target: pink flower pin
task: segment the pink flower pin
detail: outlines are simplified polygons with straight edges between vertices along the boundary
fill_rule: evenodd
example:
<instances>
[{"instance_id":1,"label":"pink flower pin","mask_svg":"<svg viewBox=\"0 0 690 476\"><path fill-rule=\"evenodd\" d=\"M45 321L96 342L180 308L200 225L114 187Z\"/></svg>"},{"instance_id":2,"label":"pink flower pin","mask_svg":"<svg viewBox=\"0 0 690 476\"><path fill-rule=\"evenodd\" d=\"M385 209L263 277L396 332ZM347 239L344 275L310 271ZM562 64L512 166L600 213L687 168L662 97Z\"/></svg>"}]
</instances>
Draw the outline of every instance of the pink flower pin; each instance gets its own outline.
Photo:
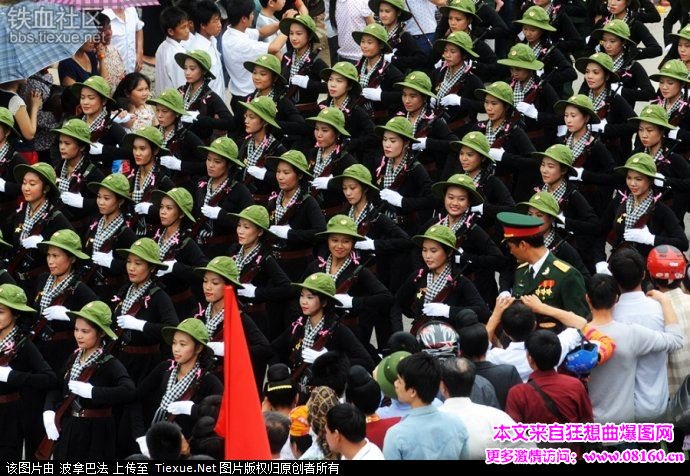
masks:
<instances>
[{"instance_id":1,"label":"pink flower pin","mask_svg":"<svg viewBox=\"0 0 690 476\"><path fill-rule=\"evenodd\" d=\"M147 310L148 308L148 304L151 298L151 296L149 295L144 298L144 306Z\"/></svg>"},{"instance_id":2,"label":"pink flower pin","mask_svg":"<svg viewBox=\"0 0 690 476\"><path fill-rule=\"evenodd\" d=\"M114 295L112 299L111 298L111 302L116 303L121 301L122 300L118 295Z\"/></svg>"},{"instance_id":3,"label":"pink flower pin","mask_svg":"<svg viewBox=\"0 0 690 476\"><path fill-rule=\"evenodd\" d=\"M96 228L98 224L98 220L97 220L93 222L89 227L90 230L92 231Z\"/></svg>"},{"instance_id":4,"label":"pink flower pin","mask_svg":"<svg viewBox=\"0 0 690 476\"><path fill-rule=\"evenodd\" d=\"M292 327L292 331L290 332L294 335L297 329L298 328L303 325L303 317L300 317L297 321L293 322Z\"/></svg>"},{"instance_id":5,"label":"pink flower pin","mask_svg":"<svg viewBox=\"0 0 690 476\"><path fill-rule=\"evenodd\" d=\"M175 361L173 359L169 359L170 364L169 365L168 369L169 371L174 369L176 365Z\"/></svg>"},{"instance_id":6,"label":"pink flower pin","mask_svg":"<svg viewBox=\"0 0 690 476\"><path fill-rule=\"evenodd\" d=\"M207 185L207 181L200 181L198 185L198 188L203 188Z\"/></svg>"}]
</instances>

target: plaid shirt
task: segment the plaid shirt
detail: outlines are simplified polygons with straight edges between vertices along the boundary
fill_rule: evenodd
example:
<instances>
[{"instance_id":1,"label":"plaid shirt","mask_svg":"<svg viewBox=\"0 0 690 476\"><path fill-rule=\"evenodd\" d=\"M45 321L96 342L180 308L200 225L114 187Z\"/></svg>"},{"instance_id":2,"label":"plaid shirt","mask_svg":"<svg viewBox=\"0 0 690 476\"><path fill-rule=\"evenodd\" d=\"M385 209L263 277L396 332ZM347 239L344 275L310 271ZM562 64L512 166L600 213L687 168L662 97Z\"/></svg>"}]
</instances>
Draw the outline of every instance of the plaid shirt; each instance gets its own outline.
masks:
<instances>
[{"instance_id":1,"label":"plaid shirt","mask_svg":"<svg viewBox=\"0 0 690 476\"><path fill-rule=\"evenodd\" d=\"M669 395L673 396L681 385L684 379L690 372L690 348L687 344L683 347L668 354L668 371ZM686 339L690 339L690 295L685 294L681 289L675 289L664 293L669 297L678 318L679 324Z\"/></svg>"}]
</instances>

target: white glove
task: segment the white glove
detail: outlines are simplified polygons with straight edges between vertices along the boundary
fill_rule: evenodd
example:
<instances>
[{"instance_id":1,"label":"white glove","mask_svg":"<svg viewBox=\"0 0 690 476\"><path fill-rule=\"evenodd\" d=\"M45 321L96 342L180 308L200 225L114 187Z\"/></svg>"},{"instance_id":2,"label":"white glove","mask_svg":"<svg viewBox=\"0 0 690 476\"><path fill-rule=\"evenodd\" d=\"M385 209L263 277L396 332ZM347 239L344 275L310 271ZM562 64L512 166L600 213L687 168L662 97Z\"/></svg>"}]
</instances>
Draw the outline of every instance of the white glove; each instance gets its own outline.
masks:
<instances>
[{"instance_id":1,"label":"white glove","mask_svg":"<svg viewBox=\"0 0 690 476\"><path fill-rule=\"evenodd\" d=\"M646 245L654 246L655 236L649 230L646 225L643 229L629 229L624 232L624 240L638 243Z\"/></svg>"},{"instance_id":2,"label":"white glove","mask_svg":"<svg viewBox=\"0 0 690 476\"><path fill-rule=\"evenodd\" d=\"M141 202L136 204L134 208L136 213L140 215L146 215L150 212L149 211L152 206L152 202Z\"/></svg>"},{"instance_id":3,"label":"white glove","mask_svg":"<svg viewBox=\"0 0 690 476\"><path fill-rule=\"evenodd\" d=\"M150 458L150 454L147 445L146 440L146 436L141 436L135 440L139 447L141 453Z\"/></svg>"},{"instance_id":4,"label":"white glove","mask_svg":"<svg viewBox=\"0 0 690 476\"><path fill-rule=\"evenodd\" d=\"M197 121L200 114L200 111L187 111L187 113L186 114L181 116L180 121L184 123L192 124Z\"/></svg>"},{"instance_id":5,"label":"white glove","mask_svg":"<svg viewBox=\"0 0 690 476\"><path fill-rule=\"evenodd\" d=\"M462 97L456 94L449 94L445 96L440 100L441 105L445 107L454 106L460 106L462 101Z\"/></svg>"},{"instance_id":6,"label":"white glove","mask_svg":"<svg viewBox=\"0 0 690 476\"><path fill-rule=\"evenodd\" d=\"M5 192L6 180L2 178L0 178L0 192Z\"/></svg>"},{"instance_id":7,"label":"white glove","mask_svg":"<svg viewBox=\"0 0 690 476\"><path fill-rule=\"evenodd\" d=\"M173 156L167 155L161 157L160 160L162 166L167 168L171 170L180 171L181 169L181 160Z\"/></svg>"},{"instance_id":8,"label":"white glove","mask_svg":"<svg viewBox=\"0 0 690 476\"><path fill-rule=\"evenodd\" d=\"M351 309L353 306L353 297L347 294L342 293L344 294L337 294L334 296L336 300L340 302L340 304L337 304L337 307L347 309Z\"/></svg>"},{"instance_id":9,"label":"white glove","mask_svg":"<svg viewBox=\"0 0 690 476\"><path fill-rule=\"evenodd\" d=\"M113 252L111 251L107 253L99 252L93 253L92 257L92 261L96 264L107 268L111 268L113 259Z\"/></svg>"},{"instance_id":10,"label":"white glove","mask_svg":"<svg viewBox=\"0 0 690 476\"><path fill-rule=\"evenodd\" d=\"M401 207L402 205L403 196L399 193L393 190L389 189L383 189L380 193L380 198L390 204L396 207Z\"/></svg>"},{"instance_id":11,"label":"white glove","mask_svg":"<svg viewBox=\"0 0 690 476\"><path fill-rule=\"evenodd\" d=\"M498 298L504 298L512 296L511 291L506 290L499 293Z\"/></svg>"},{"instance_id":12,"label":"white glove","mask_svg":"<svg viewBox=\"0 0 690 476\"><path fill-rule=\"evenodd\" d=\"M126 111L124 115L120 114L115 115L112 119L112 122L119 124L125 124L131 121L132 120L132 116L127 112Z\"/></svg>"},{"instance_id":13,"label":"white glove","mask_svg":"<svg viewBox=\"0 0 690 476\"><path fill-rule=\"evenodd\" d=\"M264 178L267 172L267 169L262 167L253 166L249 166L248 168L247 166L247 173L259 180L264 180Z\"/></svg>"},{"instance_id":14,"label":"white glove","mask_svg":"<svg viewBox=\"0 0 690 476\"><path fill-rule=\"evenodd\" d=\"M303 348L302 353L302 360L306 363L312 364L318 357L327 352L328 352L328 348L323 348L320 350L316 350L309 348Z\"/></svg>"},{"instance_id":15,"label":"white glove","mask_svg":"<svg viewBox=\"0 0 690 476\"><path fill-rule=\"evenodd\" d=\"M665 176L662 174L657 172L654 181L654 185L658 187L664 187L665 180Z\"/></svg>"},{"instance_id":16,"label":"white glove","mask_svg":"<svg viewBox=\"0 0 690 476\"><path fill-rule=\"evenodd\" d=\"M426 147L427 138L425 137L417 139L419 141L417 142L412 144L412 150L419 151L423 151L427 148Z\"/></svg>"},{"instance_id":17,"label":"white glove","mask_svg":"<svg viewBox=\"0 0 690 476\"><path fill-rule=\"evenodd\" d=\"M242 284L243 288L237 290L237 295L242 297L249 298L255 298L257 286L248 283L246 284Z\"/></svg>"},{"instance_id":18,"label":"white glove","mask_svg":"<svg viewBox=\"0 0 690 476\"><path fill-rule=\"evenodd\" d=\"M538 111L536 107L532 104L524 102L519 102L516 106L516 108L519 112L532 119L536 120L538 117Z\"/></svg>"},{"instance_id":19,"label":"white glove","mask_svg":"<svg viewBox=\"0 0 690 476\"><path fill-rule=\"evenodd\" d=\"M557 215L557 219L559 219L555 222L555 226L559 228L565 228L566 220L565 216L564 216L563 212L562 212Z\"/></svg>"},{"instance_id":20,"label":"white glove","mask_svg":"<svg viewBox=\"0 0 690 476\"><path fill-rule=\"evenodd\" d=\"M44 427L46 431L46 435L49 440L56 441L59 437L59 432L55 423L55 411L43 411L43 419Z\"/></svg>"},{"instance_id":21,"label":"white glove","mask_svg":"<svg viewBox=\"0 0 690 476\"><path fill-rule=\"evenodd\" d=\"M273 234L282 239L287 239L288 237L288 233L291 229L290 225L273 225L269 227L269 231Z\"/></svg>"},{"instance_id":22,"label":"white glove","mask_svg":"<svg viewBox=\"0 0 690 476\"><path fill-rule=\"evenodd\" d=\"M676 129L669 130L667 137L671 139L676 140L679 132L680 128L676 128Z\"/></svg>"},{"instance_id":23,"label":"white glove","mask_svg":"<svg viewBox=\"0 0 690 476\"><path fill-rule=\"evenodd\" d=\"M500 162L505 152L505 148L491 148L489 152L490 157L496 162Z\"/></svg>"},{"instance_id":24,"label":"white glove","mask_svg":"<svg viewBox=\"0 0 690 476\"><path fill-rule=\"evenodd\" d=\"M219 215L222 210L222 208L218 206L203 205L201 208L201 213L206 217L210 219L217 219Z\"/></svg>"},{"instance_id":25,"label":"white glove","mask_svg":"<svg viewBox=\"0 0 690 476\"><path fill-rule=\"evenodd\" d=\"M68 387L71 392L79 396L84 398L91 399L92 397L93 385L89 383L85 382L71 380L68 384Z\"/></svg>"},{"instance_id":26,"label":"white glove","mask_svg":"<svg viewBox=\"0 0 690 476\"><path fill-rule=\"evenodd\" d=\"M82 195L77 193L67 192L63 192L60 196L61 201L66 205L76 208L83 208L84 203L84 199Z\"/></svg>"},{"instance_id":27,"label":"white glove","mask_svg":"<svg viewBox=\"0 0 690 476\"><path fill-rule=\"evenodd\" d=\"M593 124L591 125L591 129L593 132L604 133L607 124L607 120L603 119L597 124Z\"/></svg>"},{"instance_id":28,"label":"white glove","mask_svg":"<svg viewBox=\"0 0 690 476\"><path fill-rule=\"evenodd\" d=\"M609 269L608 264L606 261L600 261L602 262L597 262L595 265L596 273L599 274L605 274L610 276L612 274Z\"/></svg>"},{"instance_id":29,"label":"white glove","mask_svg":"<svg viewBox=\"0 0 690 476\"><path fill-rule=\"evenodd\" d=\"M163 262L166 266L166 268L160 269L157 272L157 276L160 277L164 276L171 273L173 270L175 263L176 265L176 260L169 260L167 261L163 261Z\"/></svg>"},{"instance_id":30,"label":"white glove","mask_svg":"<svg viewBox=\"0 0 690 476\"><path fill-rule=\"evenodd\" d=\"M215 355L219 357L223 357L224 355L224 342L210 342L207 344L209 348L211 348Z\"/></svg>"},{"instance_id":31,"label":"white glove","mask_svg":"<svg viewBox=\"0 0 690 476\"><path fill-rule=\"evenodd\" d=\"M330 176L324 177L318 177L314 178L311 182L312 187L316 189L317 190L325 190L328 188L328 184L333 177L331 174Z\"/></svg>"},{"instance_id":32,"label":"white glove","mask_svg":"<svg viewBox=\"0 0 690 476\"><path fill-rule=\"evenodd\" d=\"M582 181L582 177L584 169L585 168L579 167L573 167L576 173L575 175L571 175L568 177L570 181Z\"/></svg>"},{"instance_id":33,"label":"white glove","mask_svg":"<svg viewBox=\"0 0 690 476\"><path fill-rule=\"evenodd\" d=\"M585 39L585 44L588 44L591 38L591 34L589 37L588 35Z\"/></svg>"},{"instance_id":34,"label":"white glove","mask_svg":"<svg viewBox=\"0 0 690 476\"><path fill-rule=\"evenodd\" d=\"M557 135L558 137L562 137L566 135L568 131L567 130L567 126L563 125L559 125L558 127L557 125Z\"/></svg>"},{"instance_id":35,"label":"white glove","mask_svg":"<svg viewBox=\"0 0 690 476\"><path fill-rule=\"evenodd\" d=\"M669 43L669 44L665 46L663 54L665 55L668 54L671 49L673 45L673 43Z\"/></svg>"},{"instance_id":36,"label":"white glove","mask_svg":"<svg viewBox=\"0 0 690 476\"><path fill-rule=\"evenodd\" d=\"M440 303L427 303L423 305L423 314L429 317L443 317L448 318L450 311L450 306L446 304Z\"/></svg>"},{"instance_id":37,"label":"white glove","mask_svg":"<svg viewBox=\"0 0 690 476\"><path fill-rule=\"evenodd\" d=\"M131 315L125 314L126 315L121 315L116 318L116 322L120 328L125 329L134 330L142 332L145 325L146 321L138 319Z\"/></svg>"},{"instance_id":38,"label":"white glove","mask_svg":"<svg viewBox=\"0 0 690 476\"><path fill-rule=\"evenodd\" d=\"M21 240L22 247L26 249L35 249L37 248L37 244L45 240L43 238L41 235L33 235Z\"/></svg>"},{"instance_id":39,"label":"white glove","mask_svg":"<svg viewBox=\"0 0 690 476\"><path fill-rule=\"evenodd\" d=\"M290 83L299 87L303 89L307 89L309 80L309 76L294 74L290 79Z\"/></svg>"},{"instance_id":40,"label":"white glove","mask_svg":"<svg viewBox=\"0 0 690 476\"><path fill-rule=\"evenodd\" d=\"M375 88L363 88L362 93L363 96L367 99L372 101L379 102L381 101L382 89L379 87Z\"/></svg>"},{"instance_id":41,"label":"white glove","mask_svg":"<svg viewBox=\"0 0 690 476\"><path fill-rule=\"evenodd\" d=\"M365 238L365 239L361 241L355 242L354 248L360 250L375 250L375 244L374 240L369 238Z\"/></svg>"},{"instance_id":42,"label":"white glove","mask_svg":"<svg viewBox=\"0 0 690 476\"><path fill-rule=\"evenodd\" d=\"M9 375L12 370L9 366L0 366L0 382L6 382L8 381Z\"/></svg>"},{"instance_id":43,"label":"white glove","mask_svg":"<svg viewBox=\"0 0 690 476\"><path fill-rule=\"evenodd\" d=\"M526 37L523 31L520 31L517 35L520 41L524 41Z\"/></svg>"},{"instance_id":44,"label":"white glove","mask_svg":"<svg viewBox=\"0 0 690 476\"><path fill-rule=\"evenodd\" d=\"M539 69L541 70L537 70L536 74L540 79L544 74L544 69Z\"/></svg>"},{"instance_id":45,"label":"white glove","mask_svg":"<svg viewBox=\"0 0 690 476\"><path fill-rule=\"evenodd\" d=\"M621 83L617 82L613 83L611 83L611 90L616 94L621 95L622 93L622 88L623 90Z\"/></svg>"},{"instance_id":46,"label":"white glove","mask_svg":"<svg viewBox=\"0 0 690 476\"><path fill-rule=\"evenodd\" d=\"M393 59L394 55L394 53L387 53L383 55L386 62L391 63Z\"/></svg>"},{"instance_id":47,"label":"white glove","mask_svg":"<svg viewBox=\"0 0 690 476\"><path fill-rule=\"evenodd\" d=\"M454 259L456 264L460 264L461 263L462 255L464 252L464 250L460 247L459 246L456 250L455 256Z\"/></svg>"},{"instance_id":48,"label":"white glove","mask_svg":"<svg viewBox=\"0 0 690 476\"><path fill-rule=\"evenodd\" d=\"M484 203L477 205L471 207L470 211L474 213L483 214L483 211Z\"/></svg>"},{"instance_id":49,"label":"white glove","mask_svg":"<svg viewBox=\"0 0 690 476\"><path fill-rule=\"evenodd\" d=\"M191 415L192 411L192 407L194 406L194 402L190 400L185 400L181 401L175 401L169 404L167 408L168 412L175 415Z\"/></svg>"},{"instance_id":50,"label":"white glove","mask_svg":"<svg viewBox=\"0 0 690 476\"><path fill-rule=\"evenodd\" d=\"M101 155L103 152L103 144L99 143L100 142L95 142L90 145L89 151L90 155Z\"/></svg>"},{"instance_id":51,"label":"white glove","mask_svg":"<svg viewBox=\"0 0 690 476\"><path fill-rule=\"evenodd\" d=\"M46 308L42 313L46 320L53 321L68 321L70 320L67 314L68 309L64 306L57 305L55 306L51 306Z\"/></svg>"}]
</instances>

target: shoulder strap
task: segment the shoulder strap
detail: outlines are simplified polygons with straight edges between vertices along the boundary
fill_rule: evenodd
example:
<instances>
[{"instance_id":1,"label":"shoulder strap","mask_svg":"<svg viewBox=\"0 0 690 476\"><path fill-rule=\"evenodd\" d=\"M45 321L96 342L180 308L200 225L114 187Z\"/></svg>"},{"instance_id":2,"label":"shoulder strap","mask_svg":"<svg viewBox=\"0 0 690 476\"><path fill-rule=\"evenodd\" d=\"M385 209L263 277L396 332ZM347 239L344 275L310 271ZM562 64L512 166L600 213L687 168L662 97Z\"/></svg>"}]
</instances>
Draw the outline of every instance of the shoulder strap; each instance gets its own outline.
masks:
<instances>
[{"instance_id":1,"label":"shoulder strap","mask_svg":"<svg viewBox=\"0 0 690 476\"><path fill-rule=\"evenodd\" d=\"M527 383L539 394L547 408L557 419L561 423L565 423L569 421L562 413L551 397L543 391L543 389L533 380L531 380Z\"/></svg>"}]
</instances>

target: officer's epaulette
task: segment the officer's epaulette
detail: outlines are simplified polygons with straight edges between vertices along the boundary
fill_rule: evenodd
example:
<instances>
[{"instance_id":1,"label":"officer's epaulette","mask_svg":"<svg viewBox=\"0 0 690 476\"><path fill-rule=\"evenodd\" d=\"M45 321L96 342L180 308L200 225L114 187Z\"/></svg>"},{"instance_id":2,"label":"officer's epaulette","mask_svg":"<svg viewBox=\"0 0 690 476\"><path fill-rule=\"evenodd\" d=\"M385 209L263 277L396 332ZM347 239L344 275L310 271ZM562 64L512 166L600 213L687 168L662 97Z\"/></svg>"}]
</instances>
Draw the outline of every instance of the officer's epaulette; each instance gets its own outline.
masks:
<instances>
[{"instance_id":1,"label":"officer's epaulette","mask_svg":"<svg viewBox=\"0 0 690 476\"><path fill-rule=\"evenodd\" d=\"M568 272L571 268L571 266L564 262L559 260L554 260L553 265L561 271L564 272Z\"/></svg>"},{"instance_id":2,"label":"officer's epaulette","mask_svg":"<svg viewBox=\"0 0 690 476\"><path fill-rule=\"evenodd\" d=\"M517 270L518 269L522 268L528 265L528 262L523 262L523 263L517 266Z\"/></svg>"}]
</instances>

